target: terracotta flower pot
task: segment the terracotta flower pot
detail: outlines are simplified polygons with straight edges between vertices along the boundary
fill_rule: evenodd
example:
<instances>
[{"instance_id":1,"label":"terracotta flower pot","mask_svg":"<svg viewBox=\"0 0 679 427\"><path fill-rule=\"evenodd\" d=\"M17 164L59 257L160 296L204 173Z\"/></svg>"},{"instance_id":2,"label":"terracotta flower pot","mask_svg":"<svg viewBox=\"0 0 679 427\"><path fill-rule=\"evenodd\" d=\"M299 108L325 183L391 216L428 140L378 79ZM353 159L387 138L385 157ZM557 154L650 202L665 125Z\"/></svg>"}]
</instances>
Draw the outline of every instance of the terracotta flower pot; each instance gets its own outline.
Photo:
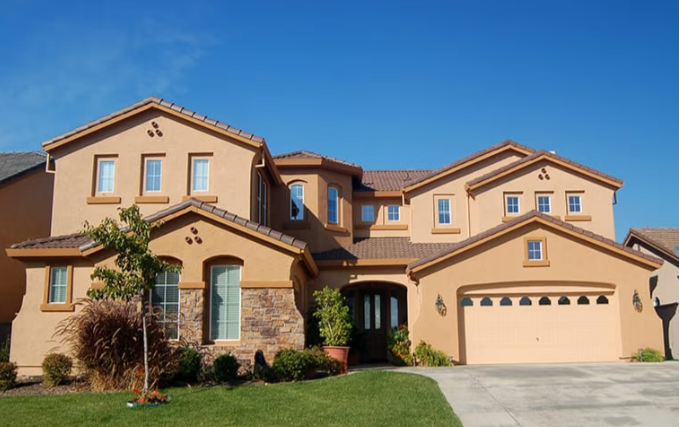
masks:
<instances>
[{"instance_id":1,"label":"terracotta flower pot","mask_svg":"<svg viewBox=\"0 0 679 427\"><path fill-rule=\"evenodd\" d=\"M341 361L345 371L347 369L347 365L348 355L350 347L338 346L324 346L323 348L328 356L336 359Z\"/></svg>"}]
</instances>

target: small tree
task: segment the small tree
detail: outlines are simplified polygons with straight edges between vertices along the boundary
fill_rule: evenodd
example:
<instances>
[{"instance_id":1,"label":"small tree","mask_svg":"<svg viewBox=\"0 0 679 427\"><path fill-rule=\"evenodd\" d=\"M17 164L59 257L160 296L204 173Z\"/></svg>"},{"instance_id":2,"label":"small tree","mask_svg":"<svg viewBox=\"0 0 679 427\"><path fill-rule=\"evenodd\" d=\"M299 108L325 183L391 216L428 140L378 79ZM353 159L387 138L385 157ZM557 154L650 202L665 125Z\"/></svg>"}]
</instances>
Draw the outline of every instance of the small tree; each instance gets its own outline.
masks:
<instances>
[{"instance_id":1,"label":"small tree","mask_svg":"<svg viewBox=\"0 0 679 427\"><path fill-rule=\"evenodd\" d=\"M351 316L345 299L338 290L326 287L313 293L316 301L316 310L313 315L318 321L319 332L326 346L346 346L350 339L352 328Z\"/></svg>"},{"instance_id":2,"label":"small tree","mask_svg":"<svg viewBox=\"0 0 679 427\"><path fill-rule=\"evenodd\" d=\"M148 361L148 346L146 321L147 311L145 294L155 286L156 275L164 271L179 272L181 267L172 265L154 255L148 248L152 230L160 226L160 222L153 224L143 219L138 207L134 205L128 208L119 208L119 222L110 218L105 218L98 227L93 227L86 221L84 233L91 239L105 248L114 251L117 255L115 263L116 269L105 266L97 266L91 276L91 280L101 280L104 284L103 290L89 290L87 295L94 299L109 298L123 300L127 302L137 296L141 296L142 308L144 363L144 392L148 391L149 374Z\"/></svg>"}]
</instances>

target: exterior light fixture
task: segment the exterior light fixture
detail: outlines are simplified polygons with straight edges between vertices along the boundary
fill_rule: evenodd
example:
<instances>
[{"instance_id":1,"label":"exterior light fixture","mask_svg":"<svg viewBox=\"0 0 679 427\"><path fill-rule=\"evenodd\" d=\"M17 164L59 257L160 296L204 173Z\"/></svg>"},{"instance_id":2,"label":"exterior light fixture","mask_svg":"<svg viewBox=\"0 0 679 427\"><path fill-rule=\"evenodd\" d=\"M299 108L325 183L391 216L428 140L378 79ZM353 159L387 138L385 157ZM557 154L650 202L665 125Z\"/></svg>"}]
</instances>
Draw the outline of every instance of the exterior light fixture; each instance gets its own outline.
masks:
<instances>
[{"instance_id":1,"label":"exterior light fixture","mask_svg":"<svg viewBox=\"0 0 679 427\"><path fill-rule=\"evenodd\" d=\"M443 315L444 314L445 306L442 298L440 294L438 294L437 297L435 305L436 305L436 308L439 314Z\"/></svg>"}]
</instances>

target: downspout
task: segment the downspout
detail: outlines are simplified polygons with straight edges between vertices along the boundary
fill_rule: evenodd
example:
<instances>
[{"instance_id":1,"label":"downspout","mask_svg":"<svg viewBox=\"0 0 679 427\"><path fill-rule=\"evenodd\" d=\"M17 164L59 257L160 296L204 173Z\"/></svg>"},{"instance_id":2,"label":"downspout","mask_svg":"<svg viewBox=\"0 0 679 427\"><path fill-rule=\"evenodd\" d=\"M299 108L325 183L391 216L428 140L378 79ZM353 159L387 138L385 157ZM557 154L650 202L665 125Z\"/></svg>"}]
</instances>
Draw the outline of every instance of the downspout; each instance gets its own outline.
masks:
<instances>
[{"instance_id":1,"label":"downspout","mask_svg":"<svg viewBox=\"0 0 679 427\"><path fill-rule=\"evenodd\" d=\"M468 238L471 237L471 223L470 204L470 192L468 188L467 190L467 195L466 199L467 209L467 213L468 233Z\"/></svg>"}]
</instances>

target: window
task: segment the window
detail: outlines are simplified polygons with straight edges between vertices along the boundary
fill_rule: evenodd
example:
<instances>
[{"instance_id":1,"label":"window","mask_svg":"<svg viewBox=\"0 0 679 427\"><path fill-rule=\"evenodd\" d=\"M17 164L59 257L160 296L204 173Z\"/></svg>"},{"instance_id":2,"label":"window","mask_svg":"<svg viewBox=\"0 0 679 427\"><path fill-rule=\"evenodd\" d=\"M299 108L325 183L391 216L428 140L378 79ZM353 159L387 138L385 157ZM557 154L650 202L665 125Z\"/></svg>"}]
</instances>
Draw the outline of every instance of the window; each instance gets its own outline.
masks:
<instances>
[{"instance_id":1,"label":"window","mask_svg":"<svg viewBox=\"0 0 679 427\"><path fill-rule=\"evenodd\" d=\"M51 304L67 304L68 273L68 267L50 267L49 278L48 303Z\"/></svg>"},{"instance_id":2,"label":"window","mask_svg":"<svg viewBox=\"0 0 679 427\"><path fill-rule=\"evenodd\" d=\"M558 305L569 305L571 304L570 300L567 296L563 296L558 299Z\"/></svg>"},{"instance_id":3,"label":"window","mask_svg":"<svg viewBox=\"0 0 679 427\"><path fill-rule=\"evenodd\" d=\"M568 198L568 212L571 213L581 213L582 211L582 204L581 195L577 194L569 194L567 198Z\"/></svg>"},{"instance_id":4,"label":"window","mask_svg":"<svg viewBox=\"0 0 679 427\"><path fill-rule=\"evenodd\" d=\"M371 295L365 293L364 298L364 329L367 330L371 329L371 321L372 317L371 306Z\"/></svg>"},{"instance_id":5,"label":"window","mask_svg":"<svg viewBox=\"0 0 679 427\"><path fill-rule=\"evenodd\" d=\"M528 248L528 261L534 261L543 260L542 241L540 240L530 240L527 242Z\"/></svg>"},{"instance_id":6,"label":"window","mask_svg":"<svg viewBox=\"0 0 679 427\"><path fill-rule=\"evenodd\" d=\"M192 192L207 192L209 189L209 176L210 160L205 158L194 158L192 162Z\"/></svg>"},{"instance_id":7,"label":"window","mask_svg":"<svg viewBox=\"0 0 679 427\"><path fill-rule=\"evenodd\" d=\"M537 198L538 211L542 213L550 214L551 212L551 196L547 195L539 195Z\"/></svg>"},{"instance_id":8,"label":"window","mask_svg":"<svg viewBox=\"0 0 679 427\"><path fill-rule=\"evenodd\" d=\"M98 172L97 189L97 193L113 193L114 189L115 173L115 160L109 159L105 160L100 160L98 163Z\"/></svg>"},{"instance_id":9,"label":"window","mask_svg":"<svg viewBox=\"0 0 679 427\"><path fill-rule=\"evenodd\" d=\"M580 305L589 305L590 303L589 299L585 296L580 296L577 301L577 304Z\"/></svg>"},{"instance_id":10,"label":"window","mask_svg":"<svg viewBox=\"0 0 679 427\"><path fill-rule=\"evenodd\" d=\"M328 187L328 205L327 207L328 223L333 224L339 224L339 190L335 187Z\"/></svg>"},{"instance_id":11,"label":"window","mask_svg":"<svg viewBox=\"0 0 679 427\"><path fill-rule=\"evenodd\" d=\"M295 184L290 187L290 220L304 220L304 186L300 184Z\"/></svg>"},{"instance_id":12,"label":"window","mask_svg":"<svg viewBox=\"0 0 679 427\"><path fill-rule=\"evenodd\" d=\"M508 297L503 297L500 302L500 306L511 306L513 305L512 300Z\"/></svg>"},{"instance_id":13,"label":"window","mask_svg":"<svg viewBox=\"0 0 679 427\"><path fill-rule=\"evenodd\" d=\"M483 297L480 303L480 306L493 306L493 304L492 300L488 297Z\"/></svg>"},{"instance_id":14,"label":"window","mask_svg":"<svg viewBox=\"0 0 679 427\"><path fill-rule=\"evenodd\" d=\"M261 173L258 172L257 177L257 204L258 222L263 225L268 225L268 185Z\"/></svg>"},{"instance_id":15,"label":"window","mask_svg":"<svg viewBox=\"0 0 679 427\"><path fill-rule=\"evenodd\" d=\"M544 296L539 299L539 305L551 305L551 301L549 297Z\"/></svg>"},{"instance_id":16,"label":"window","mask_svg":"<svg viewBox=\"0 0 679 427\"><path fill-rule=\"evenodd\" d=\"M602 295L598 297L596 301L598 305L605 305L609 303L609 301L607 297Z\"/></svg>"},{"instance_id":17,"label":"window","mask_svg":"<svg viewBox=\"0 0 679 427\"><path fill-rule=\"evenodd\" d=\"M398 299L397 297L391 296L390 299L390 328L393 330L399 327Z\"/></svg>"},{"instance_id":18,"label":"window","mask_svg":"<svg viewBox=\"0 0 679 427\"><path fill-rule=\"evenodd\" d=\"M162 164L162 160L158 159L147 159L145 162L145 192L160 192L161 190Z\"/></svg>"},{"instance_id":19,"label":"window","mask_svg":"<svg viewBox=\"0 0 679 427\"><path fill-rule=\"evenodd\" d=\"M525 296L521 298L519 304L521 306L531 306L532 304L532 302L530 298Z\"/></svg>"},{"instance_id":20,"label":"window","mask_svg":"<svg viewBox=\"0 0 679 427\"><path fill-rule=\"evenodd\" d=\"M387 212L387 220L390 222L399 222L400 220L400 206L398 205L388 205Z\"/></svg>"},{"instance_id":21,"label":"window","mask_svg":"<svg viewBox=\"0 0 679 427\"><path fill-rule=\"evenodd\" d=\"M211 319L210 328L210 335L212 340L238 340L240 337L240 304L241 292L240 288L241 272L241 267L232 265L211 266L211 289L210 293L211 301L211 308L210 315Z\"/></svg>"},{"instance_id":22,"label":"window","mask_svg":"<svg viewBox=\"0 0 679 427\"><path fill-rule=\"evenodd\" d=\"M372 205L362 205L361 210L361 220L362 222L366 222L373 223L375 218L374 213L374 206Z\"/></svg>"},{"instance_id":23,"label":"window","mask_svg":"<svg viewBox=\"0 0 679 427\"><path fill-rule=\"evenodd\" d=\"M506 196L506 211L507 215L512 215L519 214L520 212L520 203L519 196L517 195L510 195Z\"/></svg>"},{"instance_id":24,"label":"window","mask_svg":"<svg viewBox=\"0 0 679 427\"><path fill-rule=\"evenodd\" d=\"M178 273L163 272L156 276L155 284L153 288L150 292L150 298L156 320L162 327L165 333L165 339L175 340L179 339L179 286L180 277Z\"/></svg>"},{"instance_id":25,"label":"window","mask_svg":"<svg viewBox=\"0 0 679 427\"><path fill-rule=\"evenodd\" d=\"M437 220L439 225L449 225L452 223L451 212L451 199L447 198L440 198L437 202Z\"/></svg>"},{"instance_id":26,"label":"window","mask_svg":"<svg viewBox=\"0 0 679 427\"><path fill-rule=\"evenodd\" d=\"M473 302L469 297L465 297L461 300L460 305L464 307L469 306L473 306Z\"/></svg>"}]
</instances>

